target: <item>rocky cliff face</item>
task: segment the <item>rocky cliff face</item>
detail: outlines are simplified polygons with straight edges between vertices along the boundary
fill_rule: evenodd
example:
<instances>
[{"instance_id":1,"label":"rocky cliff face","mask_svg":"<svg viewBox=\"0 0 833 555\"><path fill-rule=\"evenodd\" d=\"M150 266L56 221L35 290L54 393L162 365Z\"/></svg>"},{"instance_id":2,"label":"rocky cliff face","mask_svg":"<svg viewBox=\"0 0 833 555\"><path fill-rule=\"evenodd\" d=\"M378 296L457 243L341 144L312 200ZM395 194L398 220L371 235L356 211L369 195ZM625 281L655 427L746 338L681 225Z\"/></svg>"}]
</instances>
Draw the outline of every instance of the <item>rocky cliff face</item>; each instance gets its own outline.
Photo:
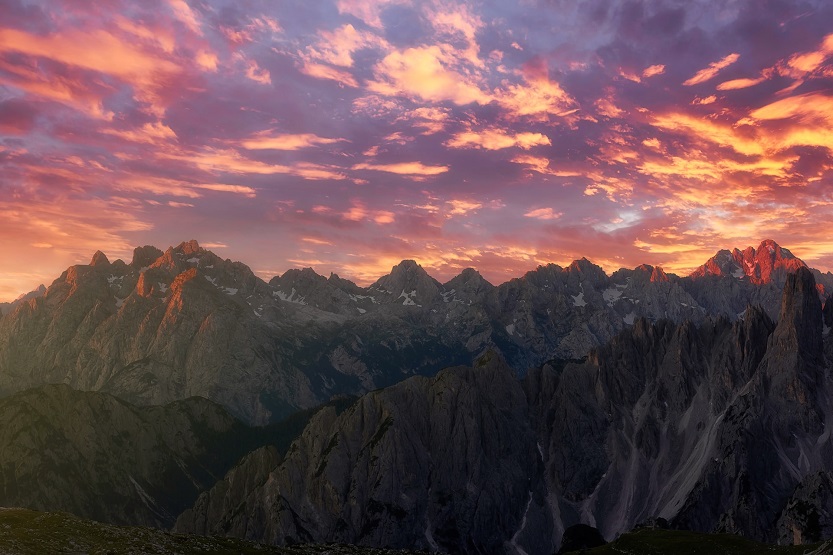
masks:
<instances>
[{"instance_id":1,"label":"rocky cliff face","mask_svg":"<svg viewBox=\"0 0 833 555\"><path fill-rule=\"evenodd\" d=\"M137 248L130 264L95 253L89 265L72 266L39 296L21 300L0 322L0 396L44 383L63 382L77 389L106 391L137 404L156 404L198 395L213 399L249 423L268 423L341 394L357 395L396 383L412 375L434 375L441 367L469 363L488 349L496 350L520 375L551 358L580 358L635 324L638 319L702 322L716 313L737 321L750 302L761 305L774 320L779 315L780 293L789 271L804 264L770 241L749 253L719 255L703 271L682 279L649 265L608 274L584 258L564 268L549 264L496 287L470 268L443 285L432 278L414 261L404 261L366 289L333 275L326 279L310 269L291 270L267 284L243 264L220 258L192 241L162 251L150 246Z\"/></svg>"},{"instance_id":2,"label":"rocky cliff face","mask_svg":"<svg viewBox=\"0 0 833 555\"><path fill-rule=\"evenodd\" d=\"M251 445L246 428L219 406L204 399L188 399L162 407L136 407L107 394L75 391L64 385L47 385L0 400L0 502L0 506L23 507L41 510L64 511L103 522L161 527L169 527L177 514L193 503L199 493L213 485Z\"/></svg>"},{"instance_id":3,"label":"rocky cliff face","mask_svg":"<svg viewBox=\"0 0 833 555\"><path fill-rule=\"evenodd\" d=\"M235 535L279 544L313 540L394 546L405 545L467 553L551 553L558 548L564 529L579 523L593 525L609 540L647 518L662 517L677 526L699 531L728 531L761 540L812 540L832 526L827 491L833 458L828 398L830 362L824 358L823 313L812 273L802 268L786 278L777 325L761 308L749 307L741 320L720 317L698 324L640 320L582 361L554 361L527 373L522 382L495 352L471 366L445 370L432 379L416 378L365 396L343 414L322 411L278 464L258 487L209 493L176 523L179 530ZM234 509L214 518L206 507L222 505L223 496Z\"/></svg>"}]
</instances>

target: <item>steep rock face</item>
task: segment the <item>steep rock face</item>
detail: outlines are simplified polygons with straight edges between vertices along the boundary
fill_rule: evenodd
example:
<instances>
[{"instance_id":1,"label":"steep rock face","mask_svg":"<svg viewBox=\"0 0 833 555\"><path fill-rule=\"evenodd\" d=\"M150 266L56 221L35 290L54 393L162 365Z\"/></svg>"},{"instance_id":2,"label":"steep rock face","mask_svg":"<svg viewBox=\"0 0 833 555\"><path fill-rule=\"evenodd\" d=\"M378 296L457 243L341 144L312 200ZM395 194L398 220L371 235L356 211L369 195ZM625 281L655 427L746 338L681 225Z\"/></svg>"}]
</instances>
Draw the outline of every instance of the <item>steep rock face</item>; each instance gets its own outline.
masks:
<instances>
[{"instance_id":1,"label":"steep rock face","mask_svg":"<svg viewBox=\"0 0 833 555\"><path fill-rule=\"evenodd\" d=\"M253 521L262 521L264 516L246 512L248 498L268 480L271 472L282 460L275 446L266 446L249 453L221 480L208 491L200 495L194 505L178 516L175 527L181 532L213 536L226 535L245 537L247 529L256 525Z\"/></svg>"},{"instance_id":2,"label":"steep rock face","mask_svg":"<svg viewBox=\"0 0 833 555\"><path fill-rule=\"evenodd\" d=\"M833 537L833 476L830 471L821 471L805 477L799 484L788 500L778 519L777 527L778 535L778 543L784 545L795 545L816 543Z\"/></svg>"},{"instance_id":3,"label":"steep rock face","mask_svg":"<svg viewBox=\"0 0 833 555\"><path fill-rule=\"evenodd\" d=\"M525 396L513 373L498 356L491 355L481 359L476 368L457 368L443 371L433 379L417 378L366 396L338 417L331 411L320 412L258 492L249 496L239 515L260 515L244 525L240 516L223 521L238 534L279 544L324 538L348 543L483 553L519 553L552 543L536 439L526 420ZM178 520L177 530L191 531L191 514Z\"/></svg>"},{"instance_id":4,"label":"steep rock face","mask_svg":"<svg viewBox=\"0 0 833 555\"><path fill-rule=\"evenodd\" d=\"M811 538L827 523L824 474L833 470L828 393L829 362L822 355L822 313L812 273L801 268L785 282L778 325L760 307L748 307L742 319L714 318L700 324L639 320L583 360L554 360L527 373L520 385L494 353L475 367L444 370L434 379L416 378L366 396L342 415L320 413L261 487L248 490L236 513L226 513L205 529L282 544L297 541L353 541L369 545L411 545L466 552L552 553L566 529L576 524L588 524L610 539L651 518L664 518L678 527L706 532L725 531L772 542L789 531L794 537ZM806 506L814 491L821 492L818 503ZM491 485L496 472L505 477L498 485ZM194 517L189 516L180 523L187 531ZM259 515L243 523L238 514ZM209 520L204 509L196 521Z\"/></svg>"},{"instance_id":5,"label":"steep rock face","mask_svg":"<svg viewBox=\"0 0 833 555\"><path fill-rule=\"evenodd\" d=\"M215 483L248 448L246 428L219 406L204 399L194 398L161 407L136 407L106 394L74 391L64 385L48 385L22 392L0 401L0 501L0 505L69 512L84 517L110 523L168 527L182 510L192 504L199 493Z\"/></svg>"},{"instance_id":6,"label":"steep rock face","mask_svg":"<svg viewBox=\"0 0 833 555\"><path fill-rule=\"evenodd\" d=\"M803 268L787 278L779 323L768 341L766 353L753 378L738 394L726 411L714 451L715 455L677 517L677 523L683 527L705 531L727 531L769 541L777 539L777 531L773 526L787 499L804 476L828 468L833 452L830 437L828 386L822 350L821 310L812 273Z\"/></svg>"}]
</instances>

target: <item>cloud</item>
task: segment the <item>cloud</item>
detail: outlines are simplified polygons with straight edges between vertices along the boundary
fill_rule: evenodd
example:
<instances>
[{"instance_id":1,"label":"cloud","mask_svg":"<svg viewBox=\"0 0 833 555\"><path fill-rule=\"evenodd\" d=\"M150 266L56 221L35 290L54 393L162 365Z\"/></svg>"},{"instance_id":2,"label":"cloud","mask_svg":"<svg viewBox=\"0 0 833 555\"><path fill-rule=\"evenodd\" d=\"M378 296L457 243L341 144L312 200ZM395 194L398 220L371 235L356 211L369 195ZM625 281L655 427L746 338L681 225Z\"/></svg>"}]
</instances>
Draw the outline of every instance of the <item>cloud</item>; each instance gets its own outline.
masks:
<instances>
[{"instance_id":1,"label":"cloud","mask_svg":"<svg viewBox=\"0 0 833 555\"><path fill-rule=\"evenodd\" d=\"M202 35L200 25L194 12L185 0L167 0L175 17L194 33L198 35Z\"/></svg>"},{"instance_id":2,"label":"cloud","mask_svg":"<svg viewBox=\"0 0 833 555\"><path fill-rule=\"evenodd\" d=\"M515 147L528 150L536 146L551 145L551 141L547 136L540 133L524 132L513 134L501 129L494 128L481 131L468 130L457 133L444 143L451 148L479 148L487 150L498 150Z\"/></svg>"},{"instance_id":3,"label":"cloud","mask_svg":"<svg viewBox=\"0 0 833 555\"><path fill-rule=\"evenodd\" d=\"M474 201L462 199L453 199L445 202L449 206L448 215L451 216L463 216L484 207L482 203Z\"/></svg>"},{"instance_id":4,"label":"cloud","mask_svg":"<svg viewBox=\"0 0 833 555\"><path fill-rule=\"evenodd\" d=\"M401 162L403 163L380 164L358 163L351 168L354 170L367 170L391 173L408 176L416 176L420 177L435 176L444 173L448 171L448 166L433 166L424 164L420 162Z\"/></svg>"},{"instance_id":5,"label":"cloud","mask_svg":"<svg viewBox=\"0 0 833 555\"><path fill-rule=\"evenodd\" d=\"M524 214L525 217L530 218L542 220L554 220L559 218L564 214L561 212L555 212L552 208L546 207L548 208L544 208L534 209L529 211Z\"/></svg>"},{"instance_id":6,"label":"cloud","mask_svg":"<svg viewBox=\"0 0 833 555\"><path fill-rule=\"evenodd\" d=\"M324 64L305 62L300 66L299 70L304 74L319 79L332 80L354 88L359 86L358 81L347 71L329 66Z\"/></svg>"},{"instance_id":7,"label":"cloud","mask_svg":"<svg viewBox=\"0 0 833 555\"><path fill-rule=\"evenodd\" d=\"M741 56L737 53L732 53L718 61L710 64L705 68L697 72L694 76L683 82L683 85L687 86L691 86L703 83L710 80L727 67L735 63Z\"/></svg>"},{"instance_id":8,"label":"cloud","mask_svg":"<svg viewBox=\"0 0 833 555\"><path fill-rule=\"evenodd\" d=\"M408 0L337 0L336 5L339 13L352 15L366 24L371 27L378 28L382 28L381 14L388 6L398 4L407 4Z\"/></svg>"},{"instance_id":9,"label":"cloud","mask_svg":"<svg viewBox=\"0 0 833 555\"><path fill-rule=\"evenodd\" d=\"M658 64L647 67L643 72L642 75L645 78L649 78L658 75L665 74L666 65Z\"/></svg>"},{"instance_id":10,"label":"cloud","mask_svg":"<svg viewBox=\"0 0 833 555\"><path fill-rule=\"evenodd\" d=\"M135 43L125 41L105 30L83 31L72 29L45 36L36 35L16 29L0 28L0 52L16 52L30 56L49 59L69 66L97 72L114 77L132 86L134 95L137 100L148 103L155 113L164 112L159 93L167 76L183 73L182 67L170 58L140 47ZM88 88L84 84L73 84L65 76L53 80L48 77L39 76L35 79L22 79L21 86L30 92L53 99L76 100ZM85 103L92 104L90 112L103 114L100 98L89 102L89 93ZM58 92L50 92L40 84L54 85Z\"/></svg>"},{"instance_id":11,"label":"cloud","mask_svg":"<svg viewBox=\"0 0 833 555\"><path fill-rule=\"evenodd\" d=\"M532 170L543 175L548 175L560 177L577 177L583 174L578 172L567 170L557 170L550 168L550 160L544 157L526 154L521 154L511 158L513 163L524 165L530 170Z\"/></svg>"},{"instance_id":12,"label":"cloud","mask_svg":"<svg viewBox=\"0 0 833 555\"><path fill-rule=\"evenodd\" d=\"M308 48L305 57L320 63L325 63L346 68L353 67L354 63L353 54L358 51L371 48L389 50L390 46L385 39L370 31L359 31L351 24L346 24L332 31L320 31L320 39L317 44Z\"/></svg>"},{"instance_id":13,"label":"cloud","mask_svg":"<svg viewBox=\"0 0 833 555\"><path fill-rule=\"evenodd\" d=\"M260 132L240 142L241 146L249 150L274 150L293 151L314 146L332 144L344 141L344 139L337 139L321 137L311 133L297 134L275 134L273 130Z\"/></svg>"},{"instance_id":14,"label":"cloud","mask_svg":"<svg viewBox=\"0 0 833 555\"><path fill-rule=\"evenodd\" d=\"M338 168L306 162L299 162L292 165L272 164L249 158L234 149L207 148L197 152L171 151L162 151L157 154L159 158L180 161L196 167L204 171L215 174L221 173L265 175L288 174L312 180L325 180L330 179L337 180L346 179L346 175Z\"/></svg>"},{"instance_id":15,"label":"cloud","mask_svg":"<svg viewBox=\"0 0 833 555\"><path fill-rule=\"evenodd\" d=\"M477 84L469 77L452 69L453 58L439 46L433 45L393 51L374 67L375 81L368 82L367 87L370 91L390 96L400 95L431 102L451 101L459 106L474 103L486 105L492 101L492 97L481 90Z\"/></svg>"},{"instance_id":16,"label":"cloud","mask_svg":"<svg viewBox=\"0 0 833 555\"><path fill-rule=\"evenodd\" d=\"M121 138L131 142L151 144L164 144L169 142L176 141L177 137L175 132L168 126L161 122L156 122L152 123L145 123L139 129L119 130L111 128L106 128L102 130L103 133Z\"/></svg>"}]
</instances>

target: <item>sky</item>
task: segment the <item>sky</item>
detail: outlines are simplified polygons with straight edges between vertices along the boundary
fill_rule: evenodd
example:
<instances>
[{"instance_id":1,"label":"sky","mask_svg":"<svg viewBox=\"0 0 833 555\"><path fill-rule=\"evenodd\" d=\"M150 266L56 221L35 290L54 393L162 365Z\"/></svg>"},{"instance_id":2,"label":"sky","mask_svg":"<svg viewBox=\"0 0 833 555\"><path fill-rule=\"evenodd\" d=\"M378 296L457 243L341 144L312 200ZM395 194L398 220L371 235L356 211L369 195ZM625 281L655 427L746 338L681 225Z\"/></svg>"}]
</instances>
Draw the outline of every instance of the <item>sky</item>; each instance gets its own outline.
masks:
<instances>
[{"instance_id":1,"label":"sky","mask_svg":"<svg viewBox=\"0 0 833 555\"><path fill-rule=\"evenodd\" d=\"M472 266L495 284L550 262L564 265L584 256L609 271L649 263L683 276L722 248L755 246L770 237L819 270L833 270L833 3L826 0L492 0L99 0L1 0L0 5L0 301L53 281L70 264L88 263L95 250L130 261L134 246L153 244L163 249L194 238L224 258L243 261L265 280L292 267L310 267L367 284L404 259L415 259L441 282Z\"/></svg>"}]
</instances>

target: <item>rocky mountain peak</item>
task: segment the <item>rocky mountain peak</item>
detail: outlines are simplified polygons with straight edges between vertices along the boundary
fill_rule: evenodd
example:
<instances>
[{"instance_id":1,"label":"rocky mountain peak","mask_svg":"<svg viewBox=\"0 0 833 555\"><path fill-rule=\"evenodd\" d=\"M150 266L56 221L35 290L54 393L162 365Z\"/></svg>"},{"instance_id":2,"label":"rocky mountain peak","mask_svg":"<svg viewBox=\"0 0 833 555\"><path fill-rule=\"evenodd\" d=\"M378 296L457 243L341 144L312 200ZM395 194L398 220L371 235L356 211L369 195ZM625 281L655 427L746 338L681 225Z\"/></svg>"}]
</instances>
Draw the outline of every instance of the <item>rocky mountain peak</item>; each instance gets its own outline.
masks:
<instances>
[{"instance_id":1,"label":"rocky mountain peak","mask_svg":"<svg viewBox=\"0 0 833 555\"><path fill-rule=\"evenodd\" d=\"M413 260L404 260L392 268L391 273L378 280L369 288L389 293L395 303L401 301L404 305L424 304L434 299L439 293L441 285L433 278L417 263Z\"/></svg>"},{"instance_id":2,"label":"rocky mountain peak","mask_svg":"<svg viewBox=\"0 0 833 555\"><path fill-rule=\"evenodd\" d=\"M669 280L668 276L662 268L658 266L653 268L651 274L650 281L655 283L656 282L668 282Z\"/></svg>"},{"instance_id":3,"label":"rocky mountain peak","mask_svg":"<svg viewBox=\"0 0 833 555\"><path fill-rule=\"evenodd\" d=\"M197 240L192 240L180 243L176 248L175 246L174 251L182 253L184 255L189 255L200 254L206 251L199 244Z\"/></svg>"},{"instance_id":4,"label":"rocky mountain peak","mask_svg":"<svg viewBox=\"0 0 833 555\"><path fill-rule=\"evenodd\" d=\"M804 267L799 267L796 272L788 275L783 294L780 314L773 338L785 352L796 352L810 361L820 361L822 357L822 308L818 295L814 276L811 271Z\"/></svg>"},{"instance_id":5,"label":"rocky mountain peak","mask_svg":"<svg viewBox=\"0 0 833 555\"><path fill-rule=\"evenodd\" d=\"M634 275L638 281L646 281L654 283L664 283L670 281L669 277L661 267L647 264L643 264L634 268Z\"/></svg>"},{"instance_id":6,"label":"rocky mountain peak","mask_svg":"<svg viewBox=\"0 0 833 555\"><path fill-rule=\"evenodd\" d=\"M153 246L148 245L141 247L137 247L134 249L132 261L130 265L136 269L139 269L150 266L159 258L165 254L161 250Z\"/></svg>"},{"instance_id":7,"label":"rocky mountain peak","mask_svg":"<svg viewBox=\"0 0 833 555\"><path fill-rule=\"evenodd\" d=\"M719 251L703 265L689 275L693 278L698 278L710 275L717 276L730 276L740 279L748 277L751 282L757 285L762 285L770 283L774 280L779 284L784 278L786 273L794 272L800 267L806 267L803 261L797 258L787 249L782 247L774 240L766 239L760 243L757 249L751 246L742 251L736 248L731 251L723 249Z\"/></svg>"},{"instance_id":8,"label":"rocky mountain peak","mask_svg":"<svg viewBox=\"0 0 833 555\"><path fill-rule=\"evenodd\" d=\"M89 265L95 267L100 266L105 267L111 265L107 257L102 251L98 250L94 254Z\"/></svg>"}]
</instances>

